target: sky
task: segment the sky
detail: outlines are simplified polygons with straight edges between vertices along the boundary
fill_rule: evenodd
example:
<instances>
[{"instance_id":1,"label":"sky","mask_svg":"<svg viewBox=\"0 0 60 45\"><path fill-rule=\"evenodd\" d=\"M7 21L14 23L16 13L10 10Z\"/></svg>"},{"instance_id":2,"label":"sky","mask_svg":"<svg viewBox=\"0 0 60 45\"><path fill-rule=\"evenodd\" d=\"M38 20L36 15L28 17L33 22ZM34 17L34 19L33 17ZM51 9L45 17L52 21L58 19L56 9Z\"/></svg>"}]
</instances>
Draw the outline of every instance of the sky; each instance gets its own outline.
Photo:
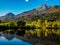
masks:
<instances>
[{"instance_id":1,"label":"sky","mask_svg":"<svg viewBox=\"0 0 60 45\"><path fill-rule=\"evenodd\" d=\"M47 4L52 6L56 5L60 5L60 0L0 0L0 16L2 16L10 12L14 13L16 15L26 11L31 10L35 8L37 8L44 4Z\"/></svg>"}]
</instances>

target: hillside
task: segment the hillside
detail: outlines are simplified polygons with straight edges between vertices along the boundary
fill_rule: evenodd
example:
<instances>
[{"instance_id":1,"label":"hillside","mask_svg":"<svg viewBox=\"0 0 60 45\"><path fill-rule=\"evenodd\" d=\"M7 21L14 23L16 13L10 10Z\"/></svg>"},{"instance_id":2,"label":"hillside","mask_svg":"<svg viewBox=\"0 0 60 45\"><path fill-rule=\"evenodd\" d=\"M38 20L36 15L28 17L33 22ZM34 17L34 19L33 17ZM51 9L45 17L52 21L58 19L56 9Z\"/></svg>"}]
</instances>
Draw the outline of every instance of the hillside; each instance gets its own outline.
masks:
<instances>
[{"instance_id":1,"label":"hillside","mask_svg":"<svg viewBox=\"0 0 60 45\"><path fill-rule=\"evenodd\" d=\"M42 5L41 7L33 9L29 11L24 12L16 15L16 17L13 13L9 13L4 16L2 16L1 15L0 20L4 21L17 20L35 20L39 19L46 20L44 19L53 20L60 19L60 6L56 5L57 6L50 6L46 4Z\"/></svg>"},{"instance_id":2,"label":"hillside","mask_svg":"<svg viewBox=\"0 0 60 45\"><path fill-rule=\"evenodd\" d=\"M15 15L12 13L11 12L7 13L5 16L1 16L0 19L0 20L5 21L9 21L15 18Z\"/></svg>"},{"instance_id":3,"label":"hillside","mask_svg":"<svg viewBox=\"0 0 60 45\"><path fill-rule=\"evenodd\" d=\"M46 5L43 5L40 7L26 12L22 12L24 13L19 14L16 16L16 20L35 20L39 19L46 20L44 19L53 20L60 19L60 6L56 5L57 6L51 6L44 4Z\"/></svg>"}]
</instances>

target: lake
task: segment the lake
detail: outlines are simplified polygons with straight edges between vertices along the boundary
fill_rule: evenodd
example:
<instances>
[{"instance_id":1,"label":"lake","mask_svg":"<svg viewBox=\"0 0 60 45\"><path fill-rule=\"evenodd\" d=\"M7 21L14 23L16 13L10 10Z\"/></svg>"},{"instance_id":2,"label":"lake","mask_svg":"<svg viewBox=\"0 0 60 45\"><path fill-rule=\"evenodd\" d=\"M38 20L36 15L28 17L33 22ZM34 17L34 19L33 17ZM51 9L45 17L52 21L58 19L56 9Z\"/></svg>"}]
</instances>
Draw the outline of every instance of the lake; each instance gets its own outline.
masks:
<instances>
[{"instance_id":1,"label":"lake","mask_svg":"<svg viewBox=\"0 0 60 45\"><path fill-rule=\"evenodd\" d=\"M8 40L3 37L0 37L0 45L30 45L32 44L28 43L16 38L11 39L13 40Z\"/></svg>"},{"instance_id":2,"label":"lake","mask_svg":"<svg viewBox=\"0 0 60 45\"><path fill-rule=\"evenodd\" d=\"M0 45L33 45L31 44L38 45L36 44L41 45L39 44L46 45L60 45L59 41L60 43L60 29L28 29L30 30L25 29L21 29L15 30L16 29L12 30L8 29L10 30L0 31ZM32 42L32 44L30 43L29 42ZM26 42L27 40L28 42ZM23 42L23 40L24 40L24 41Z\"/></svg>"},{"instance_id":3,"label":"lake","mask_svg":"<svg viewBox=\"0 0 60 45\"><path fill-rule=\"evenodd\" d=\"M0 34L0 45L33 45L27 42L23 41L22 40L15 37L13 37L15 36L10 34L4 33L4 35L1 31Z\"/></svg>"}]
</instances>

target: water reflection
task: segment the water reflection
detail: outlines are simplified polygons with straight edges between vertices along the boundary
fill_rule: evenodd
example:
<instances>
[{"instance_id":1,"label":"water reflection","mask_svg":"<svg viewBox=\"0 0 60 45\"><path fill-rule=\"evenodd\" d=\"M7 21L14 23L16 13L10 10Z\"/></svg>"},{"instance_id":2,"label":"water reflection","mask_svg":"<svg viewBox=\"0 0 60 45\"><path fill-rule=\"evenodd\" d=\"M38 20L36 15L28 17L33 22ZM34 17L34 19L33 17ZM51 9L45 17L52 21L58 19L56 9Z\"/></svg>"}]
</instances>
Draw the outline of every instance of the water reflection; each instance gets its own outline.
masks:
<instances>
[{"instance_id":1,"label":"water reflection","mask_svg":"<svg viewBox=\"0 0 60 45\"><path fill-rule=\"evenodd\" d=\"M5 30L5 31L2 31L0 32L0 45L32 45L32 44L23 41L22 40L25 40L26 41L28 40L28 42L33 42L33 44L37 44L38 43L38 44L42 44L42 42L43 42L44 45L45 45L46 42L49 45L49 44L53 44L53 42L58 42L59 43L60 42L60 29L30 29L30 30L27 30L27 29L18 29L18 30ZM58 43L54 43L54 45ZM21 40L21 39L23 39ZM43 41L42 41L43 40ZM44 42L43 42L44 41ZM48 41L48 42L47 41ZM40 43L41 42L41 43Z\"/></svg>"},{"instance_id":2,"label":"water reflection","mask_svg":"<svg viewBox=\"0 0 60 45\"><path fill-rule=\"evenodd\" d=\"M31 45L31 44L23 41L17 38L12 34L4 32L1 31L0 34L0 45Z\"/></svg>"},{"instance_id":3,"label":"water reflection","mask_svg":"<svg viewBox=\"0 0 60 45\"><path fill-rule=\"evenodd\" d=\"M30 41L34 41L34 45L36 44L37 45L41 44L42 45L60 45L60 29L36 29L32 30L33 29L29 30L26 30L26 35L25 33L26 37L30 38Z\"/></svg>"}]
</instances>

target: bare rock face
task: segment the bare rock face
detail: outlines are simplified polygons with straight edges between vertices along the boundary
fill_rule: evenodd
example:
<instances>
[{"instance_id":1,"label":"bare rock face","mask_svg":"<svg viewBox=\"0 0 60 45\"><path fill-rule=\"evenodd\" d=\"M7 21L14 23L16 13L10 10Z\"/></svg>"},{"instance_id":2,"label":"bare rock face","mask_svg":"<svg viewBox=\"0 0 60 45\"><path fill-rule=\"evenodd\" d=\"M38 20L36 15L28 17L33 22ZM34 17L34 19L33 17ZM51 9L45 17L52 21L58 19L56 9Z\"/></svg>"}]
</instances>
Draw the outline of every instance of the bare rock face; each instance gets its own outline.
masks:
<instances>
[{"instance_id":1,"label":"bare rock face","mask_svg":"<svg viewBox=\"0 0 60 45\"><path fill-rule=\"evenodd\" d=\"M44 5L42 5L43 10L46 10L50 8L50 6L46 4Z\"/></svg>"}]
</instances>

